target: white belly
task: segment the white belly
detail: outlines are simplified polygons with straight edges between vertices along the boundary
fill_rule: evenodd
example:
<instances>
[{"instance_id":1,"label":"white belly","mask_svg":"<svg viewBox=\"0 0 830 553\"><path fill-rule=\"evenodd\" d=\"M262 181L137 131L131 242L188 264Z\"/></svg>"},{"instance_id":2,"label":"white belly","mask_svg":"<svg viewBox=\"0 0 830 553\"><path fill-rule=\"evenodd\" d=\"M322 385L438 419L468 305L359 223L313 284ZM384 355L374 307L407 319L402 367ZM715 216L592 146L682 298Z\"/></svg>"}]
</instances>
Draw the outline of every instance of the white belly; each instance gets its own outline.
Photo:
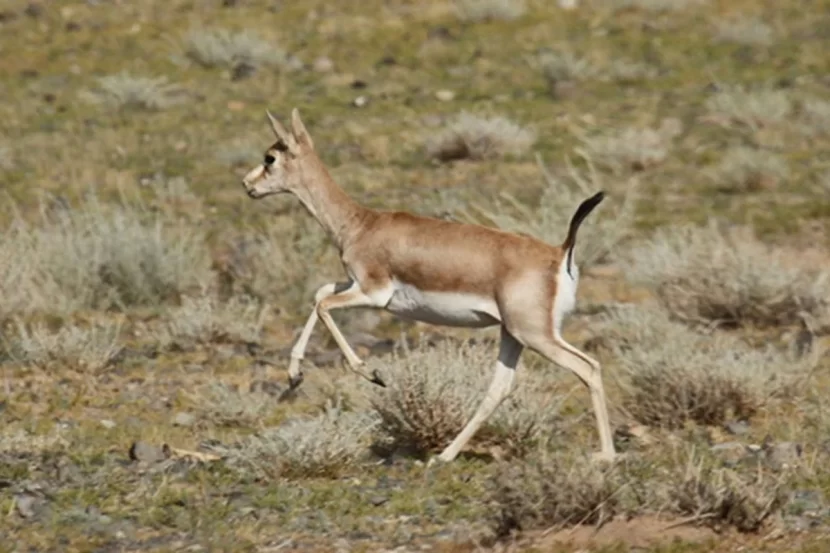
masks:
<instances>
[{"instance_id":1,"label":"white belly","mask_svg":"<svg viewBox=\"0 0 830 553\"><path fill-rule=\"evenodd\" d=\"M395 281L393 295L385 308L389 311L404 318L439 325L463 327L483 327L490 326L500 323L500 318L497 306L492 299L469 294L445 292L424 292L412 286Z\"/></svg>"},{"instance_id":2,"label":"white belly","mask_svg":"<svg viewBox=\"0 0 830 553\"><path fill-rule=\"evenodd\" d=\"M563 261L560 266L557 277L557 287L553 310L553 315L554 331L557 337L561 337L561 331L564 320L574 309L576 305L576 298L579 276L579 271L575 263L571 266L571 276L567 272L566 263Z\"/></svg>"}]
</instances>

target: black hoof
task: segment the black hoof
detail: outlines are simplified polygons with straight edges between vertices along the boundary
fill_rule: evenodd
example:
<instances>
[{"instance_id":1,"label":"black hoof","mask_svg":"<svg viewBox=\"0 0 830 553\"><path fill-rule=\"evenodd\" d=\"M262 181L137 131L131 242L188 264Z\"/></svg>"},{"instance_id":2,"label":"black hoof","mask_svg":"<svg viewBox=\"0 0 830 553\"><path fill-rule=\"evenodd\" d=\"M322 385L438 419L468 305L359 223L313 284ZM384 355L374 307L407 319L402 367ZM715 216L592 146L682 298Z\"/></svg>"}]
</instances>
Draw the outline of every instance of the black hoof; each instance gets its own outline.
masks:
<instances>
[{"instance_id":1,"label":"black hoof","mask_svg":"<svg viewBox=\"0 0 830 553\"><path fill-rule=\"evenodd\" d=\"M372 374L372 378L371 382L381 387L385 388L387 387L377 370L374 370Z\"/></svg>"},{"instance_id":2,"label":"black hoof","mask_svg":"<svg viewBox=\"0 0 830 553\"><path fill-rule=\"evenodd\" d=\"M289 376L288 382L289 384L289 389L292 390L296 389L304 380L304 376L301 372L295 377Z\"/></svg>"}]
</instances>

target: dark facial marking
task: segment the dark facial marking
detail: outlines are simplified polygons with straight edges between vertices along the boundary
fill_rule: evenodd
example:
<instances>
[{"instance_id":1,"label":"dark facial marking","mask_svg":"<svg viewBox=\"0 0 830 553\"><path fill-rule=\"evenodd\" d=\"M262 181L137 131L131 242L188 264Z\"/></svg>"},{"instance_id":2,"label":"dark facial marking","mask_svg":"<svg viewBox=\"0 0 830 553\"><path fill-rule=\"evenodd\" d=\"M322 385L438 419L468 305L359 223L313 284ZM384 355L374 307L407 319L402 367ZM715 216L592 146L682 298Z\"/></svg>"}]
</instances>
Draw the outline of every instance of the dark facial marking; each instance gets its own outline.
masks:
<instances>
[{"instance_id":1,"label":"dark facial marking","mask_svg":"<svg viewBox=\"0 0 830 553\"><path fill-rule=\"evenodd\" d=\"M264 164L267 165L271 165L275 162L275 158L274 156L270 154L266 154L264 158Z\"/></svg>"}]
</instances>

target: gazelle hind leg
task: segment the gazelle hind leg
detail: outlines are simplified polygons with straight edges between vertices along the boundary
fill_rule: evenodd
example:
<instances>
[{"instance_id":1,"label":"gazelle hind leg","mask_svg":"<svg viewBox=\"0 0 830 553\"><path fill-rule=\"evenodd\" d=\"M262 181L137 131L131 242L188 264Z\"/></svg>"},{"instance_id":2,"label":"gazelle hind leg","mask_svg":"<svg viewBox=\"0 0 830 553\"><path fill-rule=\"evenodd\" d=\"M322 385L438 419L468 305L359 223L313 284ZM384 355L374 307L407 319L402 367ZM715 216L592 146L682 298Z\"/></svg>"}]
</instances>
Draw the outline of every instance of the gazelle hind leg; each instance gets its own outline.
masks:
<instances>
[{"instance_id":1,"label":"gazelle hind leg","mask_svg":"<svg viewBox=\"0 0 830 553\"><path fill-rule=\"evenodd\" d=\"M551 338L538 339L527 345L551 361L575 374L590 390L601 446L601 451L593 458L610 461L614 459L616 455L610 424L601 373L599 364L588 356L560 338Z\"/></svg>"},{"instance_id":2,"label":"gazelle hind leg","mask_svg":"<svg viewBox=\"0 0 830 553\"><path fill-rule=\"evenodd\" d=\"M502 402L509 394L514 380L516 369L523 346L502 326L499 352L494 375L486 395L473 416L458 435L442 452L437 459L446 462L452 461Z\"/></svg>"}]
</instances>

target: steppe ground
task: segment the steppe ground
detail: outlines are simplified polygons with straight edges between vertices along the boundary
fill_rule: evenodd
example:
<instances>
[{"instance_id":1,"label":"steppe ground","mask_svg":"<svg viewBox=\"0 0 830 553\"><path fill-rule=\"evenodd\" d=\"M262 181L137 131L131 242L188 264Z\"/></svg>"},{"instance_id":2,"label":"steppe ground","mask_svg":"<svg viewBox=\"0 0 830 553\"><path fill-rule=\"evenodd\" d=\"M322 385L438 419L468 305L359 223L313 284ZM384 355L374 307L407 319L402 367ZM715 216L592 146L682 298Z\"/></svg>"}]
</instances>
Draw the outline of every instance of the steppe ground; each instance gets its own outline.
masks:
<instances>
[{"instance_id":1,"label":"steppe ground","mask_svg":"<svg viewBox=\"0 0 830 553\"><path fill-rule=\"evenodd\" d=\"M825 353L830 329L830 55L830 0L582 0L570 11L553 0L31 0L0 3L0 369L0 552L173 551L726 551L827 552L830 515L830 361ZM526 351L516 390L455 463L426 468L424 462L455 436L480 399L495 361L497 330L470 331L407 323L374 311L334 313L352 345L391 385L381 391L349 373L330 336L318 326L304 363L306 382L293 393L286 391L288 353L319 285L342 278L342 267L321 230L291 197L250 201L239 182L271 142L265 108L285 119L298 106L322 158L347 192L367 205L497 226L560 243L578 201L603 188L609 196L581 229L576 256L583 270L578 308L566 325L566 338L602 361L619 458L611 467L586 461L599 446L587 392L574 377Z\"/></svg>"}]
</instances>

